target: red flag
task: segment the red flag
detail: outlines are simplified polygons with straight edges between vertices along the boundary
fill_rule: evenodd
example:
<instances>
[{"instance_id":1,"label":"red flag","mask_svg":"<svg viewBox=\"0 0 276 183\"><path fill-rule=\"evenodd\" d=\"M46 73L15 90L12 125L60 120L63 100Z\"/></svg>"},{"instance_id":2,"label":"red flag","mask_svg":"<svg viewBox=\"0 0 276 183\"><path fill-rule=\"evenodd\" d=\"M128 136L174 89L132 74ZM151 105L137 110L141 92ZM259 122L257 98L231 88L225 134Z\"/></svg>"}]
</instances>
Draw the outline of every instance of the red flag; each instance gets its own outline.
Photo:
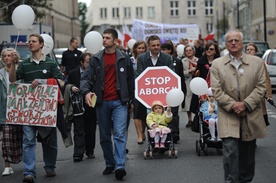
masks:
<instances>
[{"instance_id":1,"label":"red flag","mask_svg":"<svg viewBox=\"0 0 276 183\"><path fill-rule=\"evenodd\" d=\"M214 31L212 32L205 37L204 40L209 41L209 40L213 40L214 38Z\"/></svg>"},{"instance_id":2,"label":"red flag","mask_svg":"<svg viewBox=\"0 0 276 183\"><path fill-rule=\"evenodd\" d=\"M130 40L132 36L131 37L131 33L127 25L123 25L123 29L124 41L123 40L124 44L123 43L124 47L127 47L127 44L129 40Z\"/></svg>"}]
</instances>

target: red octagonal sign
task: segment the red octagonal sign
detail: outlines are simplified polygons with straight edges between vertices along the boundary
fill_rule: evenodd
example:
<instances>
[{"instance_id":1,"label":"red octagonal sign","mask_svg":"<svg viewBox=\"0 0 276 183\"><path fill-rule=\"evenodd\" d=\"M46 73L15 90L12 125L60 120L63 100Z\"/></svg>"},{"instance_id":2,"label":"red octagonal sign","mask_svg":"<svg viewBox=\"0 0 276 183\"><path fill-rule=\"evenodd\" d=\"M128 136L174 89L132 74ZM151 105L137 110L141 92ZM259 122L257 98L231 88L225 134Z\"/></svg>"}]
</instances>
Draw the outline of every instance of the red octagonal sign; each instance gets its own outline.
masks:
<instances>
[{"instance_id":1,"label":"red octagonal sign","mask_svg":"<svg viewBox=\"0 0 276 183\"><path fill-rule=\"evenodd\" d=\"M147 67L135 80L135 96L137 100L139 100L142 104L148 108L152 105L153 101L158 100L160 100L163 104L165 106L167 105L166 100L166 96L169 91L174 88L180 88L181 90L181 80L179 76L167 66L158 66L154 67Z\"/></svg>"}]
</instances>

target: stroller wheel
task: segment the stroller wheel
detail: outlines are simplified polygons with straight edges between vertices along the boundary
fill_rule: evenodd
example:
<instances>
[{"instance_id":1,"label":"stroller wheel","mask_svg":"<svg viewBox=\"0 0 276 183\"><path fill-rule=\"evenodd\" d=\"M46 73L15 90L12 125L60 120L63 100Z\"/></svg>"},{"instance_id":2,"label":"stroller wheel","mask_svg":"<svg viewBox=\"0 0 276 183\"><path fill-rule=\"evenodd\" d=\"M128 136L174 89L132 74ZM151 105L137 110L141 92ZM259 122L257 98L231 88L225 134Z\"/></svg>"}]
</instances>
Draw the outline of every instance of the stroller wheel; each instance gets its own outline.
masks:
<instances>
[{"instance_id":1,"label":"stroller wheel","mask_svg":"<svg viewBox=\"0 0 276 183\"><path fill-rule=\"evenodd\" d=\"M146 160L148 156L148 152L146 150L144 153L144 159Z\"/></svg>"},{"instance_id":2,"label":"stroller wheel","mask_svg":"<svg viewBox=\"0 0 276 183\"><path fill-rule=\"evenodd\" d=\"M149 156L152 160L153 158L153 152L151 150L149 153Z\"/></svg>"},{"instance_id":3,"label":"stroller wheel","mask_svg":"<svg viewBox=\"0 0 276 183\"><path fill-rule=\"evenodd\" d=\"M177 158L177 150L174 150L174 157Z\"/></svg>"},{"instance_id":4,"label":"stroller wheel","mask_svg":"<svg viewBox=\"0 0 276 183\"><path fill-rule=\"evenodd\" d=\"M204 151L205 156L208 156L208 148L206 146L203 151Z\"/></svg>"},{"instance_id":5,"label":"stroller wheel","mask_svg":"<svg viewBox=\"0 0 276 183\"><path fill-rule=\"evenodd\" d=\"M196 152L199 157L201 154L201 149L200 144L198 140L196 140Z\"/></svg>"}]
</instances>

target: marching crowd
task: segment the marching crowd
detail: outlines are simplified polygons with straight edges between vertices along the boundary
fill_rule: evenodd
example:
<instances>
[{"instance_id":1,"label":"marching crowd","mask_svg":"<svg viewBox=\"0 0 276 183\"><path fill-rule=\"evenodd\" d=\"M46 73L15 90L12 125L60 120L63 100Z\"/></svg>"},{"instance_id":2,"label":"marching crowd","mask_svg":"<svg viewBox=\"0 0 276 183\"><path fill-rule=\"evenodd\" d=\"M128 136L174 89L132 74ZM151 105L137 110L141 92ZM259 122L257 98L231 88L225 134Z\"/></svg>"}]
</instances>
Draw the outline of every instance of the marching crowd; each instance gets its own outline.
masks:
<instances>
[{"instance_id":1,"label":"marching crowd","mask_svg":"<svg viewBox=\"0 0 276 183\"><path fill-rule=\"evenodd\" d=\"M203 111L208 117L212 141L219 140L223 143L223 153L224 177L226 183L251 182L254 176L256 139L266 137L266 124L268 124L265 105L265 97L271 99L272 95L269 80L265 66L260 58L253 55L257 52L257 47L253 44L247 45L245 54L242 50L243 34L237 30L229 31L226 35L226 46L230 54L220 57L219 47L215 40L211 41L196 40L193 45L189 45L189 40L183 39L178 41L185 46L182 54L177 55L176 49L177 45L168 40L164 42L156 35L149 36L146 41L138 39L131 50L123 47L115 29L109 28L102 33L104 49L93 55L91 53L78 51L78 42L77 38L71 38L68 50L63 53L61 67L50 58L42 54L43 38L38 34L30 34L29 39L29 49L32 53L31 57L19 63L19 56L16 50L9 48L2 50L1 59L4 65L0 70L0 104L2 109L6 109L7 94L10 85L16 82L29 83L34 88L48 80L54 79L62 93L57 112L57 128L20 125L5 124L6 120L6 110L0 110L0 124L2 124L2 156L5 162L5 166L2 176L14 174L11 164L23 162L23 183L35 183L36 175L36 141L42 143L44 166L47 178L56 176L57 144L57 129L61 132L65 148L74 145L73 162L81 162L85 155L89 158L95 158L94 152L97 126L99 131L99 142L101 146L105 163L104 175L115 173L116 179L121 180L127 173L125 167L127 149L126 148L130 116L133 116L134 125L137 133L137 144L142 145L146 139L147 128L155 143L155 148L164 148L164 141L168 133L173 132L173 140L176 144L180 139L178 107L167 107L166 111L163 105L157 98L152 105L151 112L134 97L135 86L133 80L148 67L167 66L181 77L181 88L186 97L181 105L181 110L187 113L188 120L186 125L187 129L192 126L193 116L199 109L199 98L190 89L190 82L195 77L200 77L206 80L210 88L206 91L209 101ZM215 125L219 135L215 136ZM73 125L73 137L70 133ZM92 107L94 101L96 106Z\"/></svg>"}]
</instances>

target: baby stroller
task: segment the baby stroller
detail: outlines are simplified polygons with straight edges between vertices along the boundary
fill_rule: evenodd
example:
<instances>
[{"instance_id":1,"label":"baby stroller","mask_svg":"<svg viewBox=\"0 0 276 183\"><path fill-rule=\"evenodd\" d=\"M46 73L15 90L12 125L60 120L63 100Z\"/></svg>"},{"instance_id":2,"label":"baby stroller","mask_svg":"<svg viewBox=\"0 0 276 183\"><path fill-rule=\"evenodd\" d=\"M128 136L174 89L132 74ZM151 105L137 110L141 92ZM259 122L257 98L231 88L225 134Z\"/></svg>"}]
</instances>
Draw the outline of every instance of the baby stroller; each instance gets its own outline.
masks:
<instances>
[{"instance_id":1,"label":"baby stroller","mask_svg":"<svg viewBox=\"0 0 276 183\"><path fill-rule=\"evenodd\" d=\"M156 156L158 152L160 155L166 153L164 152L168 151L168 154L169 158L177 158L177 150L174 146L173 138L173 134L172 132L167 134L167 138L165 142L165 148L154 148L155 145L154 138L150 137L150 134L148 130L147 131L147 148L144 152L144 158L145 160L149 158L152 159Z\"/></svg>"},{"instance_id":2,"label":"baby stroller","mask_svg":"<svg viewBox=\"0 0 276 183\"><path fill-rule=\"evenodd\" d=\"M199 134L199 140L196 140L196 152L198 156L200 156L202 152L203 152L206 157L208 154L208 148L216 148L217 152L221 154L222 146L222 141L220 140L214 140L216 141L210 140L211 138L210 131L209 133L208 121L204 120L203 114L199 109L198 112L194 115L196 115L194 119L198 119L193 122L194 123L198 123L198 129L192 128L194 132L198 132ZM206 99L207 98L203 96L200 100L200 106ZM216 136L217 134L217 129L216 131Z\"/></svg>"}]
</instances>

